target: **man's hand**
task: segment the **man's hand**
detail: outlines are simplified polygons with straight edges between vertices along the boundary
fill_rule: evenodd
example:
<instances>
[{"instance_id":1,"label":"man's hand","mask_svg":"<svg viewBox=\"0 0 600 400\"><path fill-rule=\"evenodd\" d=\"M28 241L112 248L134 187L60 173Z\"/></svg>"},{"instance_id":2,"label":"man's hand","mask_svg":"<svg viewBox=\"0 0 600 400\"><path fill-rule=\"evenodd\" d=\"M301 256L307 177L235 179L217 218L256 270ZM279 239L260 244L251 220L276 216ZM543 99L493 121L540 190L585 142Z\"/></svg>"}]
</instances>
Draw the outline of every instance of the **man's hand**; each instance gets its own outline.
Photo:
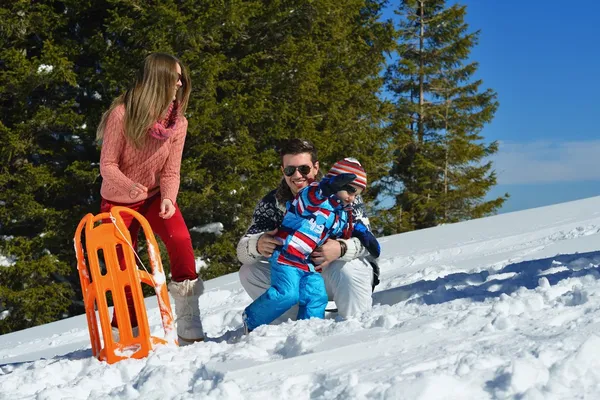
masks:
<instances>
[{"instance_id":1,"label":"man's hand","mask_svg":"<svg viewBox=\"0 0 600 400\"><path fill-rule=\"evenodd\" d=\"M168 219L172 217L175 213L176 209L173 203L170 199L163 199L161 203L160 209L159 216L160 217L164 219Z\"/></svg>"},{"instance_id":2,"label":"man's hand","mask_svg":"<svg viewBox=\"0 0 600 400\"><path fill-rule=\"evenodd\" d=\"M257 244L257 251L263 256L267 258L271 256L277 246L281 245L282 243L280 238L273 236L277 233L278 229L273 230L265 232L259 238Z\"/></svg>"},{"instance_id":3,"label":"man's hand","mask_svg":"<svg viewBox=\"0 0 600 400\"><path fill-rule=\"evenodd\" d=\"M320 269L321 269L327 266L332 262L340 258L341 254L341 246L338 241L333 239L329 239L321 246L315 249L311 254L311 259L315 265L318 265Z\"/></svg>"}]
</instances>

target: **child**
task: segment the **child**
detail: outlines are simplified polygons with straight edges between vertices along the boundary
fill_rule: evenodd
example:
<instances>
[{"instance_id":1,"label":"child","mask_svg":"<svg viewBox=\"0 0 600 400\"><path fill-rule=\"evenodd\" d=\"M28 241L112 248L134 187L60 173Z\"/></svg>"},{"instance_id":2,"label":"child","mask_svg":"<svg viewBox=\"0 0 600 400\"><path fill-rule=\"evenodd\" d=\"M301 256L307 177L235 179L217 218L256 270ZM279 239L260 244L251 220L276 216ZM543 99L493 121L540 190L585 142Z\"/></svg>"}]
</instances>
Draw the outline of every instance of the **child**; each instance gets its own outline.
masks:
<instances>
[{"instance_id":1,"label":"child","mask_svg":"<svg viewBox=\"0 0 600 400\"><path fill-rule=\"evenodd\" d=\"M379 257L379 244L370 231L362 224L353 225L351 219L351 205L356 195L366 188L366 173L358 161L354 159L348 158L336 163L321 182L314 182L299 191L292 203L287 204L287 211L277 235L283 243L273 253L269 259L271 267L271 287L244 310L243 318L246 331L251 331L261 325L270 323L294 305L299 303L298 319L307 319L312 317L323 318L328 299L323 280L309 259L310 255L315 248L321 245L330 237L358 237L374 257Z\"/></svg>"}]
</instances>

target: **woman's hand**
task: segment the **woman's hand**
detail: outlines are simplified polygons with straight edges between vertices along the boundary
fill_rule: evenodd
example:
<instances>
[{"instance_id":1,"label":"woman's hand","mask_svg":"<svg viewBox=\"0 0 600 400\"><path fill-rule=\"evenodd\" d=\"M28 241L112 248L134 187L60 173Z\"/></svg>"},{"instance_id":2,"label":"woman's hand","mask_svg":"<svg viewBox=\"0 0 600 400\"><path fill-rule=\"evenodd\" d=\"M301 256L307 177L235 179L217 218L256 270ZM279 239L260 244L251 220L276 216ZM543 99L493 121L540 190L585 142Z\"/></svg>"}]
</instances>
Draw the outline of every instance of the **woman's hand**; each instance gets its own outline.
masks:
<instances>
[{"instance_id":1,"label":"woman's hand","mask_svg":"<svg viewBox=\"0 0 600 400\"><path fill-rule=\"evenodd\" d=\"M164 219L168 219L172 217L175 213L176 209L173 203L170 199L163 199L161 203L160 209L159 216Z\"/></svg>"},{"instance_id":2,"label":"woman's hand","mask_svg":"<svg viewBox=\"0 0 600 400\"><path fill-rule=\"evenodd\" d=\"M148 191L148 189L144 186L138 183L134 183L130 190L129 195L131 199L135 199L139 197L140 195L145 194L147 195Z\"/></svg>"}]
</instances>

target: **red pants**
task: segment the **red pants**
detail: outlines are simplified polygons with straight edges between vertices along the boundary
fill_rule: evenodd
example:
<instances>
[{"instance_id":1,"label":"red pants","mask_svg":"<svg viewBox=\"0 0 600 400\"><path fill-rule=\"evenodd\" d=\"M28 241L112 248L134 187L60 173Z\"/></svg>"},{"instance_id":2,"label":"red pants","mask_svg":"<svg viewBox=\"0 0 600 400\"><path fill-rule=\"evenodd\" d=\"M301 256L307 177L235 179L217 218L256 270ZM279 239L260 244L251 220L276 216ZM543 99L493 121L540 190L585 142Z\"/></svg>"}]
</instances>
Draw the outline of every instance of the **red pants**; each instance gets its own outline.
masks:
<instances>
[{"instance_id":1,"label":"red pants","mask_svg":"<svg viewBox=\"0 0 600 400\"><path fill-rule=\"evenodd\" d=\"M198 278L196 271L194 254L190 235L179 208L175 204L176 212L170 219L162 219L159 215L161 200L160 193L143 201L129 204L115 203L102 198L101 205L101 212L108 212L112 206L125 206L138 212L146 218L154 233L159 236L166 246L169 255L172 281L179 282ZM129 214L122 213L121 216L131 235L133 248L137 250L137 238L141 225ZM130 289L125 291L128 302L132 326L137 326L137 321L133 307L133 303ZM123 255L120 251L119 258L122 270L124 268ZM115 317L113 317L113 325L117 326Z\"/></svg>"}]
</instances>

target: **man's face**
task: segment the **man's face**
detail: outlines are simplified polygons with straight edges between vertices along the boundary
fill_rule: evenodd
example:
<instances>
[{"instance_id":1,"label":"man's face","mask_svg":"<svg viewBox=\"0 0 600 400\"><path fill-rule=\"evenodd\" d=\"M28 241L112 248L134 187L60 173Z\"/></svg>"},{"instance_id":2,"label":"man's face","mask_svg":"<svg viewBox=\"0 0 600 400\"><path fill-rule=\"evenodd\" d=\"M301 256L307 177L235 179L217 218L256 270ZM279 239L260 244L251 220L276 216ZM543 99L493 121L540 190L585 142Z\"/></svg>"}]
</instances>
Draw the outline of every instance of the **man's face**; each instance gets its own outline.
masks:
<instances>
[{"instance_id":1,"label":"man's face","mask_svg":"<svg viewBox=\"0 0 600 400\"><path fill-rule=\"evenodd\" d=\"M319 165L318 160L313 166L310 153L293 154L285 155L282 158L282 165L281 169L285 180L294 195L303 188L307 186L316 176L319 169ZM285 172L287 167L288 171L292 169L291 167L297 167L291 176L287 176ZM303 167L310 170L308 173L303 175L300 171L304 165L310 168Z\"/></svg>"}]
</instances>

